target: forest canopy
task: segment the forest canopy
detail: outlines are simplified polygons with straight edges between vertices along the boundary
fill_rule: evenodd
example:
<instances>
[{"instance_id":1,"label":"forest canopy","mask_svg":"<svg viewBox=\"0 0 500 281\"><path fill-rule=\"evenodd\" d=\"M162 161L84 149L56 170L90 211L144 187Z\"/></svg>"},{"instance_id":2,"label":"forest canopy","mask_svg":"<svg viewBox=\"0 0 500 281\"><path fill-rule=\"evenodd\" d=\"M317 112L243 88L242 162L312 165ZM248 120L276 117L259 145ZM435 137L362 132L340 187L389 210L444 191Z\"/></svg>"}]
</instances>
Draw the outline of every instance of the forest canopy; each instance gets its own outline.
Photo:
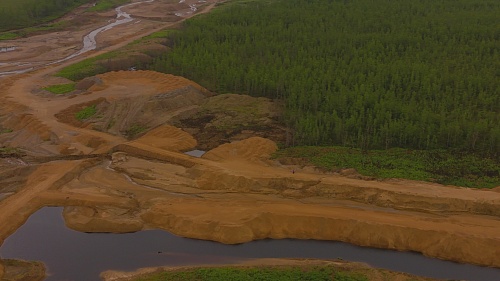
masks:
<instances>
[{"instance_id":1,"label":"forest canopy","mask_svg":"<svg viewBox=\"0 0 500 281\"><path fill-rule=\"evenodd\" d=\"M492 0L302 0L255 0L230 2L220 6L209 14L198 16L185 22L182 32L171 33L168 39L172 49L156 60L150 67L156 70L185 76L216 92L242 93L282 100L285 106L285 122L294 136L287 145L338 145L369 149L385 149L393 147L416 149L452 149L479 154L490 157L500 157L500 106L499 75L500 1Z\"/></svg>"},{"instance_id":2,"label":"forest canopy","mask_svg":"<svg viewBox=\"0 0 500 281\"><path fill-rule=\"evenodd\" d=\"M27 27L45 21L52 20L61 16L68 11L73 8L84 3L89 2L89 0L0 0L0 32L10 30Z\"/></svg>"}]
</instances>

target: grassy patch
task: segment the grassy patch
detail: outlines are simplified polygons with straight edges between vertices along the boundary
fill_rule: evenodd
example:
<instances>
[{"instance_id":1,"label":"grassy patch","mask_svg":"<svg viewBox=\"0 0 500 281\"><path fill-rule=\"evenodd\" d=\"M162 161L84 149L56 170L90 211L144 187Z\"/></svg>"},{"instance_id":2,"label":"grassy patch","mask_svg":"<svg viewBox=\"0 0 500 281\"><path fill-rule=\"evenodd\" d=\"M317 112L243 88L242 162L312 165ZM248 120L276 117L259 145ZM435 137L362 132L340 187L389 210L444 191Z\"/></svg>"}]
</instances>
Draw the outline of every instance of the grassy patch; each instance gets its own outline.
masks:
<instances>
[{"instance_id":1,"label":"grassy patch","mask_svg":"<svg viewBox=\"0 0 500 281\"><path fill-rule=\"evenodd\" d=\"M44 90L46 90L55 94L65 94L71 92L75 90L75 83L70 83L66 84L52 85L44 88Z\"/></svg>"},{"instance_id":2,"label":"grassy patch","mask_svg":"<svg viewBox=\"0 0 500 281\"><path fill-rule=\"evenodd\" d=\"M19 157L24 155L24 153L20 150L16 148L6 147L0 147L0 157Z\"/></svg>"},{"instance_id":3,"label":"grassy patch","mask_svg":"<svg viewBox=\"0 0 500 281\"><path fill-rule=\"evenodd\" d=\"M32 34L34 33L52 31L61 30L65 28L69 25L69 21L59 21L61 22L57 22L48 24L39 25L41 26L30 27L23 29L22 32L26 35Z\"/></svg>"},{"instance_id":4,"label":"grassy patch","mask_svg":"<svg viewBox=\"0 0 500 281\"><path fill-rule=\"evenodd\" d=\"M75 118L81 121L85 120L95 115L96 111L96 105L90 105L92 106L88 106L83 109L75 114Z\"/></svg>"},{"instance_id":5,"label":"grassy patch","mask_svg":"<svg viewBox=\"0 0 500 281\"><path fill-rule=\"evenodd\" d=\"M0 129L0 134L9 133L14 131L11 129Z\"/></svg>"},{"instance_id":6,"label":"grassy patch","mask_svg":"<svg viewBox=\"0 0 500 281\"><path fill-rule=\"evenodd\" d=\"M338 271L329 267L315 267L308 269L303 269L296 267L288 267L286 268L203 268L191 269L183 271L171 271L159 273L135 279L137 281L157 281L161 280L182 281L192 280L203 281L236 280L240 281L261 280L286 281L298 281L302 280L317 281L335 280L342 281L366 281L369 279L363 274Z\"/></svg>"},{"instance_id":7,"label":"grassy patch","mask_svg":"<svg viewBox=\"0 0 500 281\"><path fill-rule=\"evenodd\" d=\"M157 39L169 39L167 38L176 32L179 32L179 30L171 29L164 29L166 30L162 30L158 31L146 36L139 39L135 40L131 43L128 45L134 45L144 43L148 41L154 40Z\"/></svg>"},{"instance_id":8,"label":"grassy patch","mask_svg":"<svg viewBox=\"0 0 500 281\"><path fill-rule=\"evenodd\" d=\"M96 5L88 9L88 11L95 11L97 12L109 10L113 8L117 7L126 3L130 2L130 0L99 0Z\"/></svg>"},{"instance_id":9,"label":"grassy patch","mask_svg":"<svg viewBox=\"0 0 500 281\"><path fill-rule=\"evenodd\" d=\"M474 155L442 150L410 150L404 149L372 150L364 153L359 149L343 147L294 147L278 151L273 157L278 158L283 157L302 158L311 164L329 170L338 170L346 168L353 168L363 175L381 178L399 178L428 181L459 186L492 188L500 185L500 164L498 160L484 158Z\"/></svg>"},{"instance_id":10,"label":"grassy patch","mask_svg":"<svg viewBox=\"0 0 500 281\"><path fill-rule=\"evenodd\" d=\"M131 126L126 132L127 137L132 138L141 133L147 130L147 127L137 124L135 124Z\"/></svg>"},{"instance_id":11,"label":"grassy patch","mask_svg":"<svg viewBox=\"0 0 500 281\"><path fill-rule=\"evenodd\" d=\"M171 29L167 30L161 30L153 33L149 35L142 38L142 39L146 40L151 39L166 38L170 35L176 32L180 32L178 30L174 30Z\"/></svg>"},{"instance_id":12,"label":"grassy patch","mask_svg":"<svg viewBox=\"0 0 500 281\"><path fill-rule=\"evenodd\" d=\"M68 66L60 70L56 75L62 77L75 81L88 77L103 73L107 71L106 68L99 64L98 65L98 61L103 60L110 59L115 57L119 54L115 52L110 52L98 56L86 59L74 64Z\"/></svg>"},{"instance_id":13,"label":"grassy patch","mask_svg":"<svg viewBox=\"0 0 500 281\"><path fill-rule=\"evenodd\" d=\"M3 40L8 40L15 39L21 37L26 37L28 36L45 32L50 32L63 30L64 28L68 27L69 23L68 21L60 21L60 22L44 24L37 26L32 27L28 27L12 32L5 32L0 34L0 41Z\"/></svg>"},{"instance_id":14,"label":"grassy patch","mask_svg":"<svg viewBox=\"0 0 500 281\"><path fill-rule=\"evenodd\" d=\"M12 32L5 32L0 34L0 41L3 40L9 40L14 39L19 37L21 36L17 34Z\"/></svg>"}]
</instances>

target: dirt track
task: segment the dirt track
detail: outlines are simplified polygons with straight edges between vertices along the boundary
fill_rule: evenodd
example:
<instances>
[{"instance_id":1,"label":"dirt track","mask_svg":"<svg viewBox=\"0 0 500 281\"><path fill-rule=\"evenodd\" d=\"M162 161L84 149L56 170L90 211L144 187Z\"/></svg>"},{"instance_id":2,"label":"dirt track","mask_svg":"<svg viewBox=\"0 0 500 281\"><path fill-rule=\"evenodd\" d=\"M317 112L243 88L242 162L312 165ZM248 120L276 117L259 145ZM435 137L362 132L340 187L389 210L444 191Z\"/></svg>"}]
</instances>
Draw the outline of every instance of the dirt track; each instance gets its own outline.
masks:
<instances>
[{"instance_id":1,"label":"dirt track","mask_svg":"<svg viewBox=\"0 0 500 281\"><path fill-rule=\"evenodd\" d=\"M367 181L318 172L311 168L284 166L269 159L270 154L277 148L274 142L263 138L253 138L222 145L198 159L181 153L196 147L196 141L190 134L167 124L174 118L188 114L210 99L200 86L183 78L143 71L109 73L98 76L102 84L89 89L89 93L72 97L32 94L44 85L61 83L61 79L50 76L59 66L53 66L30 73L0 79L4 91L0 93L0 126L14 130L0 135L0 145L24 148L32 156L49 155L112 153L112 159L62 160L37 165L16 193L0 201L0 243L17 228L34 212L44 206L67 206L64 213L68 227L83 231L127 232L150 228L161 228L182 236L231 243L237 243L266 238L289 238L339 240L359 245L420 252L433 257L500 268L500 193L403 180L383 181ZM61 119L54 116L74 106L99 100L100 117L78 126L71 122L71 112ZM125 139L124 129L136 124L153 124L149 132L132 141ZM157 28L148 26L137 30L133 36L112 46L120 45ZM101 132L91 129L102 123ZM112 29L110 37L122 31ZM138 5L134 12L142 13ZM293 175L290 169L298 169Z\"/></svg>"}]
</instances>

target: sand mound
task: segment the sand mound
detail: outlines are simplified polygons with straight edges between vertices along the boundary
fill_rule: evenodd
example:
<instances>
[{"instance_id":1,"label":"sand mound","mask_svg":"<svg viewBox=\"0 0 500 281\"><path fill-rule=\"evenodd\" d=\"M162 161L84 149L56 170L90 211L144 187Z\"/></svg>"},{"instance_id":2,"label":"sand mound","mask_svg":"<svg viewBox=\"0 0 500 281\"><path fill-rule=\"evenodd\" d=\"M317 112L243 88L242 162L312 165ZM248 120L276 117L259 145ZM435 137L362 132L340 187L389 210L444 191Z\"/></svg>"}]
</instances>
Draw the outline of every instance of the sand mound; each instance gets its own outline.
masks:
<instances>
[{"instance_id":1,"label":"sand mound","mask_svg":"<svg viewBox=\"0 0 500 281\"><path fill-rule=\"evenodd\" d=\"M143 87L148 86L153 86L156 93L167 92L188 86L192 86L201 91L208 91L196 83L187 79L186 78L169 74L165 74L153 71L140 71L121 71L104 73L97 76L104 83L100 84L96 84L89 88L89 90L94 91L102 90L112 85L129 86L135 84Z\"/></svg>"},{"instance_id":2,"label":"sand mound","mask_svg":"<svg viewBox=\"0 0 500 281\"><path fill-rule=\"evenodd\" d=\"M241 141L237 141L232 143L224 144L210 151L203 155L203 158L216 161L221 161L242 160L254 162L270 158L268 157L277 150L277 145L272 141L264 138L258 137L253 137Z\"/></svg>"},{"instance_id":3,"label":"sand mound","mask_svg":"<svg viewBox=\"0 0 500 281\"><path fill-rule=\"evenodd\" d=\"M139 143L166 150L173 151L180 151L187 150L191 149L195 147L197 143L195 139L189 134L181 129L168 125L164 125L150 131L143 136L133 142Z\"/></svg>"}]
</instances>

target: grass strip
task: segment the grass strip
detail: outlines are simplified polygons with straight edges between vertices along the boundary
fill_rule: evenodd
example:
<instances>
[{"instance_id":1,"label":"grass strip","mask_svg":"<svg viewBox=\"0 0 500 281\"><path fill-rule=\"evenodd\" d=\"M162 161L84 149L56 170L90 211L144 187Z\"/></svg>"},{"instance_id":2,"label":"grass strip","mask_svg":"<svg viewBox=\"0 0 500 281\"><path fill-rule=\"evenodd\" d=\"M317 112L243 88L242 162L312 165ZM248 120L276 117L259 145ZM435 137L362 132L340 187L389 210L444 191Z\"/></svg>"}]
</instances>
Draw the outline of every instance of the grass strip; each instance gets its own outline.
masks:
<instances>
[{"instance_id":1,"label":"grass strip","mask_svg":"<svg viewBox=\"0 0 500 281\"><path fill-rule=\"evenodd\" d=\"M76 83L70 83L66 84L53 85L43 88L43 89L58 95L61 95L74 91Z\"/></svg>"},{"instance_id":2,"label":"grass strip","mask_svg":"<svg viewBox=\"0 0 500 281\"><path fill-rule=\"evenodd\" d=\"M190 281L188 280L205 281L236 280L241 281L271 280L276 281L301 281L305 280L312 281L327 281L331 280L340 281L368 281L368 279L364 274L340 271L333 268L324 266L325 267L316 267L304 269L297 267L275 268L271 267L263 268L230 268L226 267L218 268L203 268L191 269L180 271L168 271L145 276L134 280L139 281L158 281L162 280L179 281Z\"/></svg>"},{"instance_id":3,"label":"grass strip","mask_svg":"<svg viewBox=\"0 0 500 281\"><path fill-rule=\"evenodd\" d=\"M275 153L274 158L278 159L287 157L294 158L302 158L306 164L315 166L330 171L337 171L348 168L354 168L362 175L380 178L398 178L427 181L467 187L493 188L500 185L500 164L498 160L478 156L461 152L442 150L413 150L396 148L385 150L375 150L363 151L359 149L335 146L326 147L303 146L283 149Z\"/></svg>"}]
</instances>

